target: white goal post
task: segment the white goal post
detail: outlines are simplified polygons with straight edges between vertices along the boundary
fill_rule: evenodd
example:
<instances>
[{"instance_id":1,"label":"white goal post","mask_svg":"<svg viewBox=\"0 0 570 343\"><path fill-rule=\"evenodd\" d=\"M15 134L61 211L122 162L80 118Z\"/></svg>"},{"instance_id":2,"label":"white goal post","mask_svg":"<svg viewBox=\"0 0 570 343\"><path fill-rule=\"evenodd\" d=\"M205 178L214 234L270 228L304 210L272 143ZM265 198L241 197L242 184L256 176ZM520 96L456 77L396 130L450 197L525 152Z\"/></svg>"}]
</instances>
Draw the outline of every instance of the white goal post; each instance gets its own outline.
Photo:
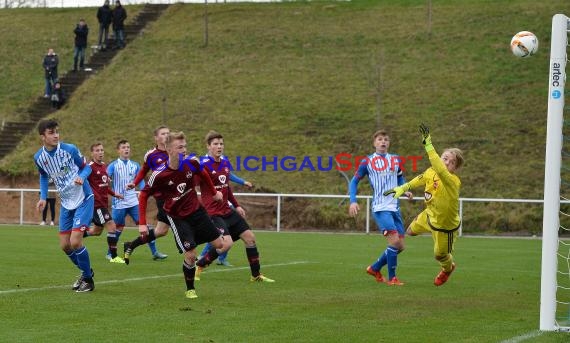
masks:
<instances>
[{"instance_id":1,"label":"white goal post","mask_svg":"<svg viewBox=\"0 0 570 343\"><path fill-rule=\"evenodd\" d=\"M555 14L552 23L548 101L547 128L545 167L544 198L543 227L541 283L540 316L540 330L547 331L569 331L570 327L567 321L561 323L557 318L557 306L564 307L567 312L569 304L564 304L557 301L558 281L558 253L559 249L560 209L561 193L560 195L563 139L564 112L565 96L564 92L566 77L565 72L567 57L569 18L562 14ZM563 290L568 293L570 290Z\"/></svg>"}]
</instances>

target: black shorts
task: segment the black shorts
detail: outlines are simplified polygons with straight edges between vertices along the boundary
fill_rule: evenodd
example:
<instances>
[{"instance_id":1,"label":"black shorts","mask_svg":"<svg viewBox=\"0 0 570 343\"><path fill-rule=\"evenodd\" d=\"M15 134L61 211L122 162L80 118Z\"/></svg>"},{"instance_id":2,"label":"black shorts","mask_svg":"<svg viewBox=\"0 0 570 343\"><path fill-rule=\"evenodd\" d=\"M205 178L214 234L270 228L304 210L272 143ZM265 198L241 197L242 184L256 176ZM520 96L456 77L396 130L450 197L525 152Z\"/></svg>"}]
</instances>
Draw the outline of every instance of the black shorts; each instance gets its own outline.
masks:
<instances>
[{"instance_id":1,"label":"black shorts","mask_svg":"<svg viewBox=\"0 0 570 343\"><path fill-rule=\"evenodd\" d=\"M240 235L245 231L250 229L249 225L244 218L240 215L233 209L232 212L225 216L213 216L212 220L217 228L224 231L224 235L231 235L232 240L236 241L240 239Z\"/></svg>"},{"instance_id":2,"label":"black shorts","mask_svg":"<svg viewBox=\"0 0 570 343\"><path fill-rule=\"evenodd\" d=\"M156 201L156 205L158 210L156 218L158 219L156 220L167 224L170 225L168 219L167 215L163 208L164 202L164 200L159 199L155 199Z\"/></svg>"},{"instance_id":3,"label":"black shorts","mask_svg":"<svg viewBox=\"0 0 570 343\"><path fill-rule=\"evenodd\" d=\"M107 208L95 208L93 213L93 217L92 220L95 225L100 227L104 226L104 224L112 220L112 218Z\"/></svg>"},{"instance_id":4,"label":"black shorts","mask_svg":"<svg viewBox=\"0 0 570 343\"><path fill-rule=\"evenodd\" d=\"M221 232L216 227L203 207L200 207L199 209L190 215L184 218L174 218L168 217L169 221L177 247L180 253L192 250L200 244L213 241L221 236Z\"/></svg>"}]
</instances>

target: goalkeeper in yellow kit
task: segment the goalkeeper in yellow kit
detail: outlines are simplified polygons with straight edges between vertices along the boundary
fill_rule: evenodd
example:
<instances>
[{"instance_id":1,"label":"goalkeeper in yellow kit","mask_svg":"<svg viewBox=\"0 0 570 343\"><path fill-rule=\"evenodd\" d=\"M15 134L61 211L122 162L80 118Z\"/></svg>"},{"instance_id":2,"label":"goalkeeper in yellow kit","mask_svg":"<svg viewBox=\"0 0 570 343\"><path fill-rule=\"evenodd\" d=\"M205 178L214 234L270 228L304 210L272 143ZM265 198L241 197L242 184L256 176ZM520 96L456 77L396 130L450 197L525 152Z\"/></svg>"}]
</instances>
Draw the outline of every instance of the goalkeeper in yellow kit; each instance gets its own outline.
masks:
<instances>
[{"instance_id":1,"label":"goalkeeper in yellow kit","mask_svg":"<svg viewBox=\"0 0 570 343\"><path fill-rule=\"evenodd\" d=\"M455 241L457 237L460 224L459 209L459 196L461 181L455 173L464 163L462 151L456 148L446 148L440 157L433 147L428 127L421 123L420 130L423 137L423 143L432 166L410 181L402 185L385 192L384 195L393 194L393 198L398 198L407 191L413 188L424 186L425 203L426 207L412 222L406 231L409 235L414 236L423 233L431 233L434 243L434 254L442 269L433 281L436 286L441 286L446 282L455 268L452 254Z\"/></svg>"}]
</instances>

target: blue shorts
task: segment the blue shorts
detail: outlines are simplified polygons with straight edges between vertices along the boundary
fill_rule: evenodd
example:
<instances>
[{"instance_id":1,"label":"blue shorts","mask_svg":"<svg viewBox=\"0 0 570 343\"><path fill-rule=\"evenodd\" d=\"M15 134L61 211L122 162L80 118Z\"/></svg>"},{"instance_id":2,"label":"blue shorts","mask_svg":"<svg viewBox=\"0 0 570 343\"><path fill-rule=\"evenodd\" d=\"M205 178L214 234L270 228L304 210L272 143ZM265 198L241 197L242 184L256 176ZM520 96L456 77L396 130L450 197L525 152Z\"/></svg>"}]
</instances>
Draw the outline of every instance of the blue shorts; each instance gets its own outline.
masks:
<instances>
[{"instance_id":1,"label":"blue shorts","mask_svg":"<svg viewBox=\"0 0 570 343\"><path fill-rule=\"evenodd\" d=\"M399 235L405 235L404 224L401 215L399 211L379 211L372 213L375 221L376 221L379 231L384 235L386 235L388 231L397 231Z\"/></svg>"},{"instance_id":2,"label":"blue shorts","mask_svg":"<svg viewBox=\"0 0 570 343\"><path fill-rule=\"evenodd\" d=\"M83 200L80 206L75 209L71 210L61 207L59 221L59 233L69 233L72 231L84 231L89 228L89 226L92 220L94 208L94 197L92 194Z\"/></svg>"},{"instance_id":3,"label":"blue shorts","mask_svg":"<svg viewBox=\"0 0 570 343\"><path fill-rule=\"evenodd\" d=\"M132 207L120 209L112 209L112 214L113 220L117 226L119 226L124 227L125 225L126 216L128 215L132 218L136 225L138 225L139 221L139 206L137 205Z\"/></svg>"}]
</instances>

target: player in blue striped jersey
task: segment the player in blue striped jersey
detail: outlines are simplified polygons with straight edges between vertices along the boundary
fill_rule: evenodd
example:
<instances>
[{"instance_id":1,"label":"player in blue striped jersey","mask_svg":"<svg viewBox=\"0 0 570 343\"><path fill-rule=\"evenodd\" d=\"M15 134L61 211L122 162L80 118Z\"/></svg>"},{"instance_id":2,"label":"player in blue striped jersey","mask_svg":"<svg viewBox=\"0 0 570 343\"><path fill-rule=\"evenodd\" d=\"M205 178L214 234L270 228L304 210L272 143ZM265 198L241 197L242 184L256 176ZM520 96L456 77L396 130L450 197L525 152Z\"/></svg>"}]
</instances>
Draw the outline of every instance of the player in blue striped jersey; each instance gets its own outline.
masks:
<instances>
[{"instance_id":1,"label":"player in blue striped jersey","mask_svg":"<svg viewBox=\"0 0 570 343\"><path fill-rule=\"evenodd\" d=\"M123 196L123 198L112 198L112 214L113 220L116 224L116 234L118 239L126 223L126 216L129 215L137 226L139 223L139 206L138 197L135 189L128 186L135 178L140 169L140 163L130 160L130 143L126 140L120 140L117 144L117 150L120 157L113 161L108 165L107 170L112 183L112 189L115 193ZM156 247L156 241L154 240L148 243L154 260L159 260L167 258L167 255L160 253ZM139 189L143 189L145 184L143 179L139 185Z\"/></svg>"},{"instance_id":2,"label":"player in blue striped jersey","mask_svg":"<svg viewBox=\"0 0 570 343\"><path fill-rule=\"evenodd\" d=\"M386 130L377 130L373 136L373 141L375 152L362 161L349 185L350 203L349 212L350 216L356 216L360 209L356 198L358 182L367 175L373 192L372 207L372 213L379 230L386 238L388 245L386 249L374 263L367 268L367 273L375 277L377 282L385 282L380 270L386 264L388 268L388 285L404 285L396 276L397 260L397 255L404 250L404 241L405 231L399 207L399 201L390 195L384 197L383 192L405 183L399 156L387 152L390 146L390 138ZM413 194L406 191L405 196L411 199Z\"/></svg>"},{"instance_id":3,"label":"player in blue striped jersey","mask_svg":"<svg viewBox=\"0 0 570 343\"><path fill-rule=\"evenodd\" d=\"M87 248L83 244L83 236L85 231L89 229L94 209L94 197L89 184L86 180L90 174L91 170L85 159L75 145L64 143L59 141L58 123L53 119L39 121L38 129L43 145L34 156L34 160L40 175L40 199L37 204L37 210L42 211L46 203L49 178L53 180L59 194L61 205L59 224L59 236L60 246L74 265L78 267L82 273L71 288L77 292L86 292L94 290L93 273Z\"/></svg>"}]
</instances>

